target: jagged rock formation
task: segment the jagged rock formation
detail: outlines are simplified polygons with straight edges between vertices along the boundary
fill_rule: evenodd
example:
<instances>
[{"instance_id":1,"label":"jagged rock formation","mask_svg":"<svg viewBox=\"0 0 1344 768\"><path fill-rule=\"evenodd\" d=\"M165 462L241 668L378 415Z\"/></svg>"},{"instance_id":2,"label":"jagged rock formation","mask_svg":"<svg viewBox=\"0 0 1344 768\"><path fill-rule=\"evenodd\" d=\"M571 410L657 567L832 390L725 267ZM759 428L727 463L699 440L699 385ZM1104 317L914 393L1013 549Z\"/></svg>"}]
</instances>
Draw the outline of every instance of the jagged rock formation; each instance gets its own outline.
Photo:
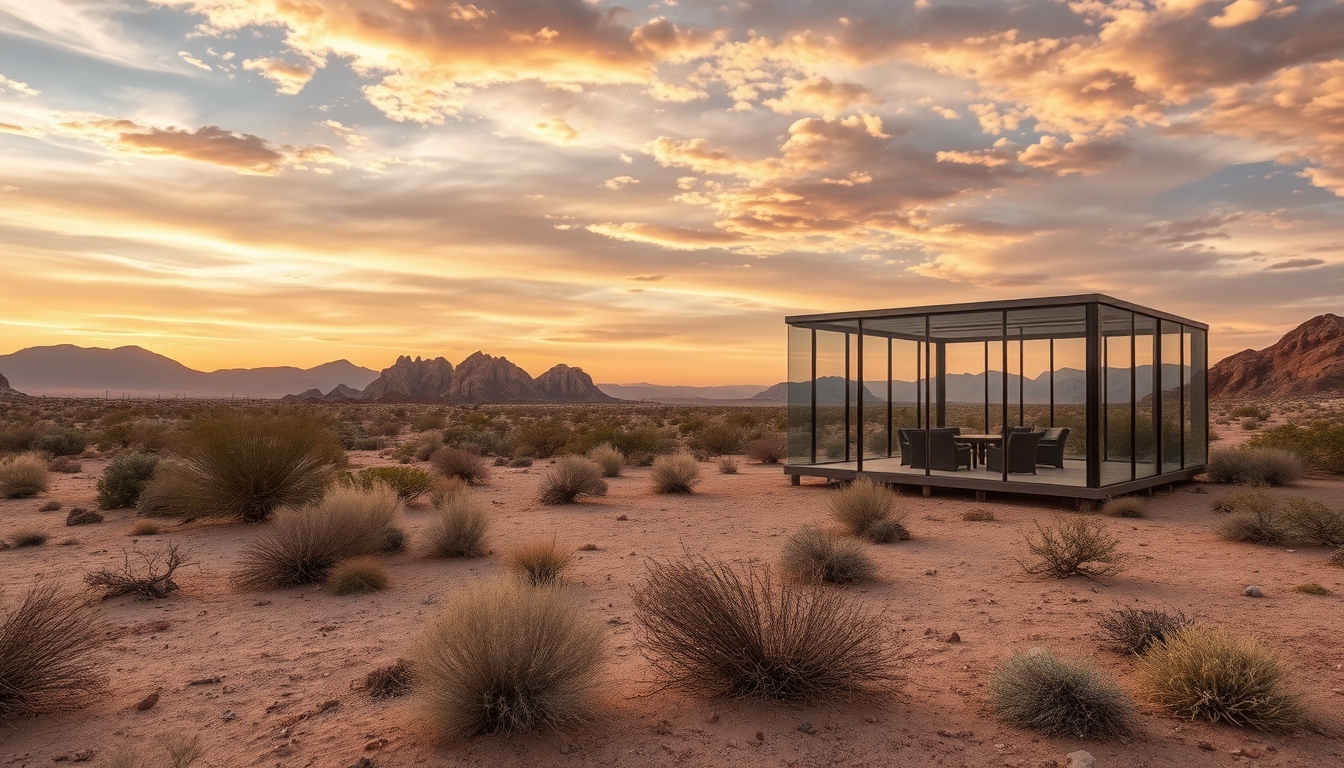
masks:
<instances>
[{"instance_id":1,"label":"jagged rock formation","mask_svg":"<svg viewBox=\"0 0 1344 768\"><path fill-rule=\"evenodd\" d=\"M362 391L361 398L369 399L442 399L448 396L453 373L453 365L441 356L428 361L417 357L413 360L408 356L403 355L390 367L383 370L378 378Z\"/></svg>"},{"instance_id":2,"label":"jagged rock formation","mask_svg":"<svg viewBox=\"0 0 1344 768\"><path fill-rule=\"evenodd\" d=\"M595 385L592 379L581 369L562 364L558 364L535 379L535 386L538 393L543 399L566 402L604 402L613 400Z\"/></svg>"},{"instance_id":3,"label":"jagged rock formation","mask_svg":"<svg viewBox=\"0 0 1344 768\"><path fill-rule=\"evenodd\" d=\"M298 394L293 394L285 395L279 399L283 402L289 402L301 400L321 399L323 395L320 389L313 388Z\"/></svg>"},{"instance_id":4,"label":"jagged rock formation","mask_svg":"<svg viewBox=\"0 0 1344 768\"><path fill-rule=\"evenodd\" d=\"M532 377L504 357L496 358L478 351L466 358L455 370L447 399L458 402L529 402L541 399L538 394Z\"/></svg>"},{"instance_id":5,"label":"jagged rock formation","mask_svg":"<svg viewBox=\"0 0 1344 768\"><path fill-rule=\"evenodd\" d=\"M22 396L22 393L15 390L10 386L8 381L4 375L0 373L0 396Z\"/></svg>"},{"instance_id":6,"label":"jagged rock formation","mask_svg":"<svg viewBox=\"0 0 1344 768\"><path fill-rule=\"evenodd\" d=\"M360 390L341 384L339 384L324 396L324 400L338 400L355 398L359 398L361 394Z\"/></svg>"},{"instance_id":7,"label":"jagged rock formation","mask_svg":"<svg viewBox=\"0 0 1344 768\"><path fill-rule=\"evenodd\" d=\"M1228 357L1211 367L1209 371L1209 393L1212 398L1268 397L1331 392L1344 393L1344 319L1334 314L1324 314L1311 319L1286 334L1275 344L1263 350L1245 350Z\"/></svg>"},{"instance_id":8,"label":"jagged rock formation","mask_svg":"<svg viewBox=\"0 0 1344 768\"><path fill-rule=\"evenodd\" d=\"M359 395L363 398L385 401L424 401L464 403L589 402L618 402L597 388L590 377L580 369L560 364L536 379L504 357L495 357L479 351L469 356L455 368L442 357L431 360L401 356Z\"/></svg>"}]
</instances>

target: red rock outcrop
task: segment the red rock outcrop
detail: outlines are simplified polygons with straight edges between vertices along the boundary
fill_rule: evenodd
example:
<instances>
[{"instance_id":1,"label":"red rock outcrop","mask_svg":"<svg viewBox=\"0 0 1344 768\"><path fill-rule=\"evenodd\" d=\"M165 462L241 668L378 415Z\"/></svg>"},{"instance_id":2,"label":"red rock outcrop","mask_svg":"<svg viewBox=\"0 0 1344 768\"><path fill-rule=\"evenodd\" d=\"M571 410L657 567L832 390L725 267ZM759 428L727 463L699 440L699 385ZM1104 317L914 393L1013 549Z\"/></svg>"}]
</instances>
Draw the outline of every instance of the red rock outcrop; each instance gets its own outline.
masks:
<instances>
[{"instance_id":1,"label":"red rock outcrop","mask_svg":"<svg viewBox=\"0 0 1344 768\"><path fill-rule=\"evenodd\" d=\"M602 392L595 384L590 376L581 369L562 364L558 364L541 375L534 381L538 392L545 400L557 402L615 402L614 398Z\"/></svg>"},{"instance_id":2,"label":"red rock outcrop","mask_svg":"<svg viewBox=\"0 0 1344 768\"><path fill-rule=\"evenodd\" d=\"M600 391L589 376L580 369L559 364L534 380L527 372L503 357L495 357L479 351L469 356L455 368L442 357L431 360L402 356L360 394L361 398L388 401L427 401L459 403L599 402L618 402Z\"/></svg>"},{"instance_id":3,"label":"red rock outcrop","mask_svg":"<svg viewBox=\"0 0 1344 768\"><path fill-rule=\"evenodd\" d=\"M1263 350L1246 350L1227 357L1209 369L1209 393L1212 398L1269 397L1331 392L1344 393L1344 319L1334 314L1324 314L1309 320L1283 336L1277 343Z\"/></svg>"},{"instance_id":4,"label":"red rock outcrop","mask_svg":"<svg viewBox=\"0 0 1344 768\"><path fill-rule=\"evenodd\" d=\"M400 356L392 366L382 370L380 377L362 391L361 397L368 399L442 399L448 396L452 382L454 370L452 364L442 357L426 360L417 357L413 360L408 356Z\"/></svg>"},{"instance_id":5,"label":"red rock outcrop","mask_svg":"<svg viewBox=\"0 0 1344 768\"><path fill-rule=\"evenodd\" d=\"M0 373L0 396L19 396L23 394L13 389L4 375Z\"/></svg>"},{"instance_id":6,"label":"red rock outcrop","mask_svg":"<svg viewBox=\"0 0 1344 768\"><path fill-rule=\"evenodd\" d=\"M468 403L491 402L532 402L540 399L531 376L504 357L496 357L477 351L465 359L456 369L447 397L452 401Z\"/></svg>"}]
</instances>

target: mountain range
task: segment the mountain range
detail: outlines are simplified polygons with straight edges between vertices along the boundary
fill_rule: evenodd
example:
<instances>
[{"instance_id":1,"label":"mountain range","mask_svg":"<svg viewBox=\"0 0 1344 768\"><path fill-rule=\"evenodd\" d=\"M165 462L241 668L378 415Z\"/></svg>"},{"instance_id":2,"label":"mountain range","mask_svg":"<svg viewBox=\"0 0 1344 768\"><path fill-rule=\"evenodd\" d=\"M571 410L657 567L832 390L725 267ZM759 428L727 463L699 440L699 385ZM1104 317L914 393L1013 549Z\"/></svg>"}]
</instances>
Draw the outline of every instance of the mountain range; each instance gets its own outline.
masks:
<instances>
[{"instance_id":1,"label":"mountain range","mask_svg":"<svg viewBox=\"0 0 1344 768\"><path fill-rule=\"evenodd\" d=\"M1278 342L1263 350L1248 349L1225 358L1210 368L1209 375L1210 396L1215 398L1272 397L1329 392L1344 393L1344 318L1328 313L1312 318L1283 336Z\"/></svg>"}]
</instances>

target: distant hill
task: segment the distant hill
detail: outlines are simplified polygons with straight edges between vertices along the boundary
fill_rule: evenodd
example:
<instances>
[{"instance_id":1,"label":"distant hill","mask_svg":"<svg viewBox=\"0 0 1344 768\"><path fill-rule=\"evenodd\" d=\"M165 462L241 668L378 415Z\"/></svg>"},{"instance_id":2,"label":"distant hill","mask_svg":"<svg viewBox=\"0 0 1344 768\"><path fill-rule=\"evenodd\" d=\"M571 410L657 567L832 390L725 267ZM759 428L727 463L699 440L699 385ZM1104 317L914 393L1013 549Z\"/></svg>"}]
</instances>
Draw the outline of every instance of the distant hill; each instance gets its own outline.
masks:
<instances>
[{"instance_id":1,"label":"distant hill","mask_svg":"<svg viewBox=\"0 0 1344 768\"><path fill-rule=\"evenodd\" d=\"M1212 398L1271 397L1332 392L1344 394L1344 318L1328 313L1310 319L1286 334L1272 346L1258 351L1248 349L1225 358L1209 369L1209 393Z\"/></svg>"},{"instance_id":2,"label":"distant hill","mask_svg":"<svg viewBox=\"0 0 1344 768\"><path fill-rule=\"evenodd\" d=\"M0 369L9 377L12 387L32 395L86 397L119 396L147 397L164 396L277 398L289 393L313 389L328 390L342 384L362 389L379 376L377 372L340 360L307 369L287 366L246 369L227 369L210 372L197 371L169 358L136 346L125 346L113 349L57 345L27 348L0 358Z\"/></svg>"},{"instance_id":3,"label":"distant hill","mask_svg":"<svg viewBox=\"0 0 1344 768\"><path fill-rule=\"evenodd\" d=\"M24 394L17 391L11 387L6 377L2 374L0 374L0 396L21 396Z\"/></svg>"},{"instance_id":4,"label":"distant hill","mask_svg":"<svg viewBox=\"0 0 1344 768\"><path fill-rule=\"evenodd\" d=\"M527 372L503 357L496 357L477 351L455 366L440 356L431 360L401 356L360 393L360 398L389 402L501 403L587 403L620 402L599 389L583 370L560 363L534 379Z\"/></svg>"},{"instance_id":5,"label":"distant hill","mask_svg":"<svg viewBox=\"0 0 1344 768\"><path fill-rule=\"evenodd\" d=\"M622 384L601 383L596 386L605 393L613 397L629 400L645 400L668 403L691 402L701 402L719 400L743 400L752 398L766 389L766 385L683 386L677 385L657 385L648 383Z\"/></svg>"},{"instance_id":6,"label":"distant hill","mask_svg":"<svg viewBox=\"0 0 1344 768\"><path fill-rule=\"evenodd\" d=\"M945 381L947 401L957 403L981 403L985 401L986 374L949 374ZM1054 401L1063 404L1076 404L1086 402L1086 375L1082 370L1061 367L1054 375ZM1019 388L1024 387L1021 397L1027 404L1046 404L1050 402L1051 383L1049 372L1027 379L1021 386L1017 375L1008 376L1009 402L1018 402ZM818 404L840 404L845 399L841 376L819 378L818 389ZM1107 393L1113 401L1128 400L1131 377L1128 369L1113 369L1108 376ZM1135 370L1135 393L1140 400L1152 394L1152 366L1143 365ZM916 398L917 383L897 380L892 382L892 401L912 404ZM784 404L788 398L789 384L780 382L754 396L753 400ZM887 381L865 381L868 402L887 402ZM1003 377L998 371L988 373L989 400L996 403L1002 396ZM1165 365L1162 375L1174 377L1179 366ZM811 397L806 393L806 384L795 384L801 397ZM857 384L851 386L851 402L857 402Z\"/></svg>"}]
</instances>

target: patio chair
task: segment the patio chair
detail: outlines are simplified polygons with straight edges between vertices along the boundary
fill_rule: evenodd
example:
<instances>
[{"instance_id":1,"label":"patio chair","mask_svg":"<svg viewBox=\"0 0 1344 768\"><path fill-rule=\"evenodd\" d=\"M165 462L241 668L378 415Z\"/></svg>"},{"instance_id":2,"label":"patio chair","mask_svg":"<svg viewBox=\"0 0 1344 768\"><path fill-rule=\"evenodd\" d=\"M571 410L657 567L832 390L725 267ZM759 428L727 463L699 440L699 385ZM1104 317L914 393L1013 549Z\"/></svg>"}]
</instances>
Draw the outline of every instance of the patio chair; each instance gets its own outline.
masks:
<instances>
[{"instance_id":1,"label":"patio chair","mask_svg":"<svg viewBox=\"0 0 1344 768\"><path fill-rule=\"evenodd\" d=\"M913 450L912 445L915 442L919 442L921 452L924 442L923 430L918 428L898 428L897 432L898 436L898 444L900 452L900 463L903 465L910 465Z\"/></svg>"},{"instance_id":2,"label":"patio chair","mask_svg":"<svg viewBox=\"0 0 1344 768\"><path fill-rule=\"evenodd\" d=\"M1064 468L1064 451L1071 429L1066 427L1064 428L1050 428L1045 430L1037 450L1036 464L1051 465L1060 469Z\"/></svg>"},{"instance_id":3,"label":"patio chair","mask_svg":"<svg viewBox=\"0 0 1344 768\"><path fill-rule=\"evenodd\" d=\"M971 449L969 445L956 442L954 428L935 428L930 430L928 451L930 459L928 465L930 469L942 471L958 471L963 465L969 470L971 466ZM916 433L911 435L911 468L921 469L925 467L925 447L923 441L923 430L910 430Z\"/></svg>"},{"instance_id":4,"label":"patio chair","mask_svg":"<svg viewBox=\"0 0 1344 768\"><path fill-rule=\"evenodd\" d=\"M1045 431L1031 431L1027 432L1011 431L1006 435L1004 447L988 446L986 453L986 469L991 472L1004 472L1004 456L1006 453L1008 473L1023 473L1036 474L1037 452L1040 442L1045 435Z\"/></svg>"}]
</instances>

